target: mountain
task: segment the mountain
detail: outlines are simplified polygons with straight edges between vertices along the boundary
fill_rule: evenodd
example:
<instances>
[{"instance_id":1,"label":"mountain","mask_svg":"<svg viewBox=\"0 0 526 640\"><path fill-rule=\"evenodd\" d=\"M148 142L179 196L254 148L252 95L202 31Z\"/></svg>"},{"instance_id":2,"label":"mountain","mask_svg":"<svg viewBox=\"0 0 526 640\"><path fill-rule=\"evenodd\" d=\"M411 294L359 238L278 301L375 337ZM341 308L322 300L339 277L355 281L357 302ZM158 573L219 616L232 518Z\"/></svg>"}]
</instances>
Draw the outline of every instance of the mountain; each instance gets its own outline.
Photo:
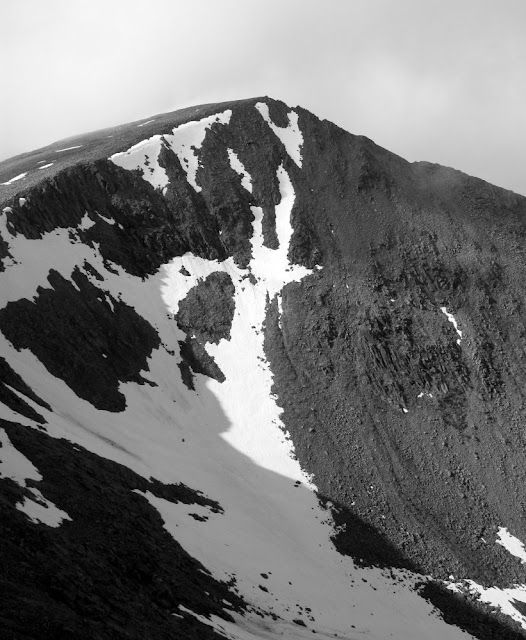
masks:
<instances>
[{"instance_id":1,"label":"mountain","mask_svg":"<svg viewBox=\"0 0 526 640\"><path fill-rule=\"evenodd\" d=\"M187 109L64 141L0 163L0 587L0 626L3 639L255 640L280 638L511 639L526 638L526 470L524 418L526 407L526 198L453 170L429 163L411 163L306 111L266 97Z\"/></svg>"}]
</instances>

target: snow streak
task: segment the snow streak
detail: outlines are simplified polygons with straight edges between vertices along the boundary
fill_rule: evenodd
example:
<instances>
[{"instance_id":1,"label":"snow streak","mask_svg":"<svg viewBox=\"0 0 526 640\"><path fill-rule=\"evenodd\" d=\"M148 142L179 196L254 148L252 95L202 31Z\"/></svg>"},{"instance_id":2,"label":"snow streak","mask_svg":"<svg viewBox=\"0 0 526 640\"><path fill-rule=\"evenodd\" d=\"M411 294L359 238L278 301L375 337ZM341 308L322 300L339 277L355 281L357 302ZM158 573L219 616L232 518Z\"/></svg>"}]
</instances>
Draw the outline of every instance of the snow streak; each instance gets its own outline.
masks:
<instances>
[{"instance_id":1,"label":"snow streak","mask_svg":"<svg viewBox=\"0 0 526 640\"><path fill-rule=\"evenodd\" d=\"M288 112L288 117L289 123L287 127L280 127L274 124L270 117L269 108L266 103L260 102L255 105L257 110L275 134L281 141L285 147L289 155L300 168L302 167L302 159L301 150L303 143L303 138L298 121L298 115L295 111Z\"/></svg>"}]
</instances>

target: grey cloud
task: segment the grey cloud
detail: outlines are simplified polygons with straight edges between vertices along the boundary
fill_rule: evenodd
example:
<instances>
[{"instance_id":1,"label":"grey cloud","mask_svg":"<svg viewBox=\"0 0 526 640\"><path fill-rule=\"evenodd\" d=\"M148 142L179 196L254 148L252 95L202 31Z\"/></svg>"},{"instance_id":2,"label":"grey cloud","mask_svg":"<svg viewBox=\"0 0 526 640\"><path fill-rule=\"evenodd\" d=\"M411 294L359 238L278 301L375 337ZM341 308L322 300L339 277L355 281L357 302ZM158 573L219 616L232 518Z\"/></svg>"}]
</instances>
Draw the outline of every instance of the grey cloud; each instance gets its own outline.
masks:
<instances>
[{"instance_id":1,"label":"grey cloud","mask_svg":"<svg viewBox=\"0 0 526 640\"><path fill-rule=\"evenodd\" d=\"M334 0L325 2L309 0L203 0L191 3L179 0L45 0L3 0L0 4L0 52L4 61L0 110L0 157L8 157L63 137L200 102L210 102L265 94L301 105L355 133L363 134L410 160L425 159L449 165L526 194L525 62L526 40L523 35L526 7L522 1L436 0Z\"/></svg>"}]
</instances>

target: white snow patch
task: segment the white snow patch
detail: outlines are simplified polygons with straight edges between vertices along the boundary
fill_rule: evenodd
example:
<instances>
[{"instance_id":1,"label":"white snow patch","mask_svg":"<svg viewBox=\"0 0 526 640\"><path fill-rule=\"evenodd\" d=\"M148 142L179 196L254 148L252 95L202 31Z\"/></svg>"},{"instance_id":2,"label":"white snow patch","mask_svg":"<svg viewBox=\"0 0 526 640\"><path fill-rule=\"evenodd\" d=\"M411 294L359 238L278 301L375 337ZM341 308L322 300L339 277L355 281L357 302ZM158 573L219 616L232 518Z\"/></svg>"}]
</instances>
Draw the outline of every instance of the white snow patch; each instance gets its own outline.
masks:
<instances>
[{"instance_id":1,"label":"white snow patch","mask_svg":"<svg viewBox=\"0 0 526 640\"><path fill-rule=\"evenodd\" d=\"M6 182L0 183L3 185L8 186L15 182L24 178L27 174L27 172L25 172L20 174L19 174L8 181Z\"/></svg>"},{"instance_id":2,"label":"white snow patch","mask_svg":"<svg viewBox=\"0 0 526 640\"><path fill-rule=\"evenodd\" d=\"M196 192L201 192L201 187L196 184L196 177L199 160L196 152L200 149L204 141L208 129L215 123L226 125L229 123L232 114L231 110L227 110L221 113L210 116L197 121L193 121L183 124L178 127L174 128L172 136L166 136L170 146L177 156L182 166L186 172L188 181L192 186Z\"/></svg>"},{"instance_id":3,"label":"white snow patch","mask_svg":"<svg viewBox=\"0 0 526 640\"><path fill-rule=\"evenodd\" d=\"M278 313L278 324L280 329L282 329L282 318L283 314L282 297L281 293L276 295L277 299Z\"/></svg>"},{"instance_id":4,"label":"white snow patch","mask_svg":"<svg viewBox=\"0 0 526 640\"><path fill-rule=\"evenodd\" d=\"M114 219L108 218L97 212L97 215L108 224L113 225L117 224L116 223L116 221Z\"/></svg>"},{"instance_id":5,"label":"white snow patch","mask_svg":"<svg viewBox=\"0 0 526 640\"><path fill-rule=\"evenodd\" d=\"M51 502L44 497L39 490L33 487L27 487L26 480L41 481L42 476L33 464L13 446L4 429L0 429L0 477L13 479L19 485L28 489L31 494L31 498L25 496L23 502L17 503L16 508L24 513L34 522L39 522L52 527L57 527L66 519L71 519L67 513L59 509Z\"/></svg>"},{"instance_id":6,"label":"white snow patch","mask_svg":"<svg viewBox=\"0 0 526 640\"><path fill-rule=\"evenodd\" d=\"M433 396L432 394L428 392L423 392L423 391L418 394L417 398L421 398L425 396L429 398L433 398Z\"/></svg>"},{"instance_id":7,"label":"white snow patch","mask_svg":"<svg viewBox=\"0 0 526 640\"><path fill-rule=\"evenodd\" d=\"M195 183L199 160L196 152L200 149L205 138L207 130L215 123L228 124L231 116L231 109L227 111L204 118L200 120L186 123L174 128L172 134L156 135L133 146L126 151L114 154L109 158L117 165L129 170L141 170L144 178L155 187L160 189L165 193L169 181L166 172L158 163L158 157L163 144L174 151L187 175L187 179L196 192L200 192L202 188Z\"/></svg>"},{"instance_id":8,"label":"white snow patch","mask_svg":"<svg viewBox=\"0 0 526 640\"><path fill-rule=\"evenodd\" d=\"M160 135L155 135L134 145L126 151L114 154L109 159L117 165L128 170L140 170L144 179L151 184L154 188L158 188L165 192L169 181L165 169L158 164L158 157L162 147L166 145L165 137Z\"/></svg>"},{"instance_id":9,"label":"white snow patch","mask_svg":"<svg viewBox=\"0 0 526 640\"><path fill-rule=\"evenodd\" d=\"M454 592L466 594L477 597L483 602L500 610L504 614L519 622L523 629L526 629L526 616L522 615L513 605L512 601L514 600L526 603L526 585L515 585L511 587L502 589L495 587L490 587L486 588L471 580L464 580L456 583L446 584L447 588Z\"/></svg>"},{"instance_id":10,"label":"white snow patch","mask_svg":"<svg viewBox=\"0 0 526 640\"><path fill-rule=\"evenodd\" d=\"M88 212L86 211L81 221L78 226L78 229L83 230L87 230L95 225L95 221L91 218L89 216Z\"/></svg>"},{"instance_id":11,"label":"white snow patch","mask_svg":"<svg viewBox=\"0 0 526 640\"><path fill-rule=\"evenodd\" d=\"M155 120L156 119L151 119L144 122L136 126L138 127L138 128L146 126L146 125L154 122Z\"/></svg>"},{"instance_id":12,"label":"white snow patch","mask_svg":"<svg viewBox=\"0 0 526 640\"><path fill-rule=\"evenodd\" d=\"M239 159L237 155L232 149L228 148L228 155L231 168L239 175L241 176L241 183L244 188L251 193L253 189L252 180L241 161Z\"/></svg>"},{"instance_id":13,"label":"white snow patch","mask_svg":"<svg viewBox=\"0 0 526 640\"><path fill-rule=\"evenodd\" d=\"M288 112L288 117L289 123L287 127L280 127L274 124L270 117L269 108L267 104L263 102L258 102L255 107L275 134L281 141L285 147L289 155L301 169L302 163L302 157L301 150L303 143L303 137L299 125L299 121L298 114L294 111Z\"/></svg>"},{"instance_id":14,"label":"white snow patch","mask_svg":"<svg viewBox=\"0 0 526 640\"><path fill-rule=\"evenodd\" d=\"M445 316L446 314L446 316L448 320L454 327L459 337L456 342L459 344L461 343L462 335L462 331L458 328L458 324L455 318L452 314L448 312L446 307L444 306L445 307L440 307L440 309Z\"/></svg>"},{"instance_id":15,"label":"white snow patch","mask_svg":"<svg viewBox=\"0 0 526 640\"><path fill-rule=\"evenodd\" d=\"M526 550L523 543L509 532L506 528L500 527L497 534L498 536L496 543L502 546L511 554L519 558L523 564L526 563Z\"/></svg>"},{"instance_id":16,"label":"white snow patch","mask_svg":"<svg viewBox=\"0 0 526 640\"><path fill-rule=\"evenodd\" d=\"M33 299L38 286L51 287L45 278L51 269L56 270L68 280L75 266L84 264L84 259L94 265L94 261L98 264L102 262L96 250L81 243L72 243L70 235L75 233L76 228L58 229L44 235L41 240L30 240L19 234L11 235L6 225L5 216L1 216L0 221L0 235L9 247L9 252L14 257L2 275L2 286L0 286L0 309L10 301L22 298Z\"/></svg>"},{"instance_id":17,"label":"white snow patch","mask_svg":"<svg viewBox=\"0 0 526 640\"><path fill-rule=\"evenodd\" d=\"M42 170L50 167L55 163L53 162L45 164L42 166L37 168L40 170Z\"/></svg>"},{"instance_id":18,"label":"white snow patch","mask_svg":"<svg viewBox=\"0 0 526 640\"><path fill-rule=\"evenodd\" d=\"M20 197L19 200L19 206L22 207L26 204L27 200L26 198L22 197Z\"/></svg>"},{"instance_id":19,"label":"white snow patch","mask_svg":"<svg viewBox=\"0 0 526 640\"><path fill-rule=\"evenodd\" d=\"M63 152L79 148L80 148L84 145L74 145L76 146L71 146L69 147L56 150L54 151L57 153Z\"/></svg>"},{"instance_id":20,"label":"white snow patch","mask_svg":"<svg viewBox=\"0 0 526 640\"><path fill-rule=\"evenodd\" d=\"M60 509L50 501L45 498L38 489L30 488L32 498L24 497L23 503L19 503L15 506L19 511L23 512L32 522L45 524L51 527L57 527L61 525L64 520L71 520L70 516L64 511Z\"/></svg>"}]
</instances>

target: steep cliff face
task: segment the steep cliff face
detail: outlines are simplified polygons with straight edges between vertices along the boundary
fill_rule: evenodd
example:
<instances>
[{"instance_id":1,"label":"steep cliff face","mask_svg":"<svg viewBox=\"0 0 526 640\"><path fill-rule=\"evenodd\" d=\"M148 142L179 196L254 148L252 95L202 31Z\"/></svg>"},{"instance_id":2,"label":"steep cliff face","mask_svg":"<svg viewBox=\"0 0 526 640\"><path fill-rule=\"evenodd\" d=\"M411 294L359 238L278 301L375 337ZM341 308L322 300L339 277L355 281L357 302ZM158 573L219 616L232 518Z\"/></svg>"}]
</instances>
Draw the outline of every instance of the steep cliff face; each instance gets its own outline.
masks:
<instances>
[{"instance_id":1,"label":"steep cliff face","mask_svg":"<svg viewBox=\"0 0 526 640\"><path fill-rule=\"evenodd\" d=\"M3 545L1 624L10 638L262 638L285 637L458 638L520 638L526 628L526 553L524 437L526 321L524 308L526 199L448 168L406 161L305 111L265 98L194 108L67 141L0 164L0 501Z\"/></svg>"}]
</instances>

